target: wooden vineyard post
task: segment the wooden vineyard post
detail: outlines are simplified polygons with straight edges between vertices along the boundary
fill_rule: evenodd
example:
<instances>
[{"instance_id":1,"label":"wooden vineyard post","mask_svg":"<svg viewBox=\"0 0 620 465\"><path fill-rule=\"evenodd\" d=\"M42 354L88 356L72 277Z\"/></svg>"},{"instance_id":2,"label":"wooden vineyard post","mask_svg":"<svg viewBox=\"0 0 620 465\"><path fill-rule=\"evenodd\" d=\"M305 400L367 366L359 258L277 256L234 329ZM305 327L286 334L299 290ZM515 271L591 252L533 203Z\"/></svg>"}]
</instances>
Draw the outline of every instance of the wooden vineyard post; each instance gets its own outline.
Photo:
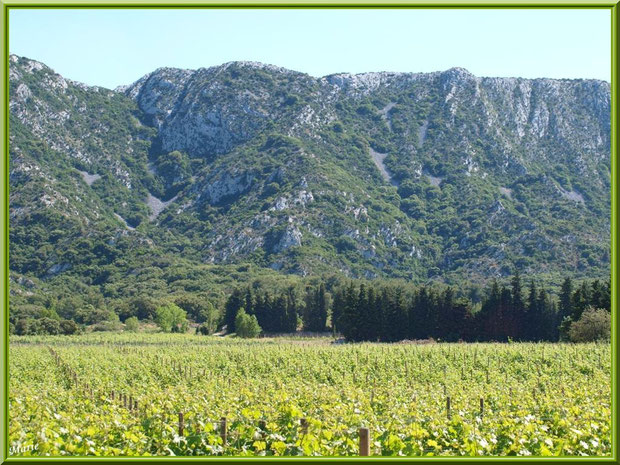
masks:
<instances>
[{"instance_id":1,"label":"wooden vineyard post","mask_svg":"<svg viewBox=\"0 0 620 465\"><path fill-rule=\"evenodd\" d=\"M115 392L113 391L111 391L111 400L114 401L115 399Z\"/></svg>"},{"instance_id":2,"label":"wooden vineyard post","mask_svg":"<svg viewBox=\"0 0 620 465\"><path fill-rule=\"evenodd\" d=\"M129 399L128 407L130 411L133 409L133 398L130 394Z\"/></svg>"},{"instance_id":3,"label":"wooden vineyard post","mask_svg":"<svg viewBox=\"0 0 620 465\"><path fill-rule=\"evenodd\" d=\"M482 420L484 413L484 398L481 397L480 400L480 417Z\"/></svg>"},{"instance_id":4,"label":"wooden vineyard post","mask_svg":"<svg viewBox=\"0 0 620 465\"><path fill-rule=\"evenodd\" d=\"M226 416L221 418L220 427L220 435L222 439L222 444L225 446L227 442L227 420Z\"/></svg>"},{"instance_id":5,"label":"wooden vineyard post","mask_svg":"<svg viewBox=\"0 0 620 465\"><path fill-rule=\"evenodd\" d=\"M450 420L451 418L451 410L450 412L451 406L451 398L448 396L446 399L446 407L447 419Z\"/></svg>"},{"instance_id":6,"label":"wooden vineyard post","mask_svg":"<svg viewBox=\"0 0 620 465\"><path fill-rule=\"evenodd\" d=\"M370 456L370 450L369 429L367 428L359 428L359 456Z\"/></svg>"},{"instance_id":7,"label":"wooden vineyard post","mask_svg":"<svg viewBox=\"0 0 620 465\"><path fill-rule=\"evenodd\" d=\"M266 421L264 420L259 420L259 421L258 425L261 431L261 437L264 438L266 437Z\"/></svg>"},{"instance_id":8,"label":"wooden vineyard post","mask_svg":"<svg viewBox=\"0 0 620 465\"><path fill-rule=\"evenodd\" d=\"M300 421L302 435L307 435L308 433L308 422L306 418L301 418Z\"/></svg>"},{"instance_id":9,"label":"wooden vineyard post","mask_svg":"<svg viewBox=\"0 0 620 465\"><path fill-rule=\"evenodd\" d=\"M184 414L181 412L179 412L178 415L178 434L179 436L183 436L184 430Z\"/></svg>"},{"instance_id":10,"label":"wooden vineyard post","mask_svg":"<svg viewBox=\"0 0 620 465\"><path fill-rule=\"evenodd\" d=\"M122 394L123 402L123 407L126 408L127 406L127 397L125 393Z\"/></svg>"}]
</instances>

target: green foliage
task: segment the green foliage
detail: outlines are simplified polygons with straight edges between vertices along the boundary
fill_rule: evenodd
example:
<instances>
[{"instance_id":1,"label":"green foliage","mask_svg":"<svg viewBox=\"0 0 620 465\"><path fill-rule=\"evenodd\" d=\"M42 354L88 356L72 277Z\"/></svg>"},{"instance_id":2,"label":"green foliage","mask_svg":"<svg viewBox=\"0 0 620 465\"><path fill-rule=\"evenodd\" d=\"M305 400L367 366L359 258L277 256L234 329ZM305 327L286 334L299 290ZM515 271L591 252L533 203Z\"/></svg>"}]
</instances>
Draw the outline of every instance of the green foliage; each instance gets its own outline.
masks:
<instances>
[{"instance_id":1,"label":"green foliage","mask_svg":"<svg viewBox=\"0 0 620 465\"><path fill-rule=\"evenodd\" d=\"M174 299L175 304L187 312L187 316L192 320L199 323L205 323L212 333L220 319L220 315L218 311L211 301L206 296L198 296L190 294L184 294Z\"/></svg>"},{"instance_id":2,"label":"green foliage","mask_svg":"<svg viewBox=\"0 0 620 465\"><path fill-rule=\"evenodd\" d=\"M80 328L74 321L70 320L60 320L60 328L61 334L68 335L72 335L77 334L80 332Z\"/></svg>"},{"instance_id":3,"label":"green foliage","mask_svg":"<svg viewBox=\"0 0 620 465\"><path fill-rule=\"evenodd\" d=\"M133 332L137 332L139 328L139 321L137 317L133 316L126 319L124 325L125 323L125 331Z\"/></svg>"},{"instance_id":4,"label":"green foliage","mask_svg":"<svg viewBox=\"0 0 620 465\"><path fill-rule=\"evenodd\" d=\"M39 456L170 456L222 457L325 456L356 456L359 452L358 428L363 424L371 430L371 454L375 456L434 457L545 456L610 456L612 452L611 349L609 343L571 344L330 344L330 339L248 339L160 333L89 333L69 339L62 336L11 336L8 447L38 443L37 450L12 453L33 459ZM110 395L112 391L134 397L145 410L130 411ZM57 365L49 348L78 376L78 388L68 379L63 365ZM228 418L228 443L223 446L218 426L222 415ZM442 385L451 397L451 419L447 415ZM184 435L179 435L176 411L184 413ZM301 417L308 421L307 433L300 428ZM484 396L483 416L478 400ZM92 399L86 384L93 386Z\"/></svg>"},{"instance_id":5,"label":"green foliage","mask_svg":"<svg viewBox=\"0 0 620 465\"><path fill-rule=\"evenodd\" d=\"M178 151L174 151L166 154L162 154L157 158L156 167L157 172L160 173L164 181L164 190L154 190L154 193L159 195L164 199L168 199L172 197L186 186L191 176L191 169L189 157L184 153Z\"/></svg>"},{"instance_id":6,"label":"green foliage","mask_svg":"<svg viewBox=\"0 0 620 465\"><path fill-rule=\"evenodd\" d=\"M242 307L238 312L235 319L235 328L237 336L243 338L255 338L260 334L261 330L255 315L248 315Z\"/></svg>"},{"instance_id":7,"label":"green foliage","mask_svg":"<svg viewBox=\"0 0 620 465\"><path fill-rule=\"evenodd\" d=\"M609 311L600 308L588 307L584 311L579 320L573 322L570 326L569 334L571 342L590 342L602 340L609 340L611 336L611 316Z\"/></svg>"},{"instance_id":8,"label":"green foliage","mask_svg":"<svg viewBox=\"0 0 620 465\"><path fill-rule=\"evenodd\" d=\"M157 308L155 317L155 321L162 330L164 332L185 332L187 329L187 324L186 313L183 309L172 303L167 304Z\"/></svg>"}]
</instances>

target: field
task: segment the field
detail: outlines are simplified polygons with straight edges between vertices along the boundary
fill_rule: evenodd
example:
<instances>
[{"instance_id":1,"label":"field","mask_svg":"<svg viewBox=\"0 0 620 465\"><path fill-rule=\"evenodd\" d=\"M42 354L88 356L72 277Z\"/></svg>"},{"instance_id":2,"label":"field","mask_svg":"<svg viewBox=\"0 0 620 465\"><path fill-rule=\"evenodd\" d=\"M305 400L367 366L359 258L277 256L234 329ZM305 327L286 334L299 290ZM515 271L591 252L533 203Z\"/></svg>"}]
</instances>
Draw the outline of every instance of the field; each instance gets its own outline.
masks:
<instances>
[{"instance_id":1,"label":"field","mask_svg":"<svg viewBox=\"0 0 620 465\"><path fill-rule=\"evenodd\" d=\"M330 344L330 339L265 339L249 341L204 336L149 334L91 334L74 337L48 336L12 337L10 346L9 439L12 455L320 455L343 456L360 454L360 428L368 428L370 455L611 455L611 352L609 344L382 344Z\"/></svg>"}]
</instances>

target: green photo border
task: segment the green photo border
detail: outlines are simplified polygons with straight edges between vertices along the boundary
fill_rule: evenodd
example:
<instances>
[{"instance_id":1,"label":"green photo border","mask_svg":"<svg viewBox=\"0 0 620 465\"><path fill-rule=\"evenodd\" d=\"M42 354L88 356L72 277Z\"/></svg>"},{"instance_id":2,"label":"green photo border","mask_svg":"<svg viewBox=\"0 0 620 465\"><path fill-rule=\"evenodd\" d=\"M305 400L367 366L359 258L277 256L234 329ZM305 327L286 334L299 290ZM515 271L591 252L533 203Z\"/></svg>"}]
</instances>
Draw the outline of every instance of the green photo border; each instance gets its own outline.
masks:
<instances>
[{"instance_id":1,"label":"green photo border","mask_svg":"<svg viewBox=\"0 0 620 465\"><path fill-rule=\"evenodd\" d=\"M339 461L354 462L361 461L359 457L128 457L8 457L8 441L9 419L8 413L9 287L9 116L8 98L9 94L9 11L16 9L47 8L125 9L152 8L224 8L228 9L269 8L321 9L372 8L493 9L608 9L611 13L611 183L611 272L612 294L611 300L612 314L612 406L617 406L618 371L617 366L618 253L617 240L618 219L617 212L618 188L617 155L618 143L618 32L619 0L545 0L541 1L525 0L399 0L298 0L182 0L178 2L171 0L130 0L125 2L117 0L0 0L2 32L2 97L3 109L1 113L2 151L3 156L0 170L1 202L3 209L0 218L3 237L0 249L2 262L0 279L3 285L2 305L2 360L1 373L2 421L0 425L0 463L23 463L60 462L83 463L103 462L126 463L141 461L163 462L188 461L244 462L254 460L285 462L316 461ZM362 459L376 462L390 462L394 460L448 462L464 460L469 461L501 461L522 460L532 463L553 461L557 463L580 462L593 462L620 463L618 457L618 414L612 407L612 452L611 457L436 457L370 457Z\"/></svg>"}]
</instances>

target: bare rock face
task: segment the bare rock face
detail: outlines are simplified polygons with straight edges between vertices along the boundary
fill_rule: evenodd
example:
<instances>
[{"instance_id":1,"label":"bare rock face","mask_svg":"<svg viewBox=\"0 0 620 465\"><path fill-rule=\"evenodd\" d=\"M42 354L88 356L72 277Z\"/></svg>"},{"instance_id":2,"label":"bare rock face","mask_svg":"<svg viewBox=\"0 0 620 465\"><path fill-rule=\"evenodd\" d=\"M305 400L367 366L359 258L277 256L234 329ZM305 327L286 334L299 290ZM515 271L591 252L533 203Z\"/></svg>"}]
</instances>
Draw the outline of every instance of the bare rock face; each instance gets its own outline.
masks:
<instances>
[{"instance_id":1,"label":"bare rock face","mask_svg":"<svg viewBox=\"0 0 620 465\"><path fill-rule=\"evenodd\" d=\"M250 187L254 178L253 174L245 173L235 175L227 172L219 179L214 181L207 185L203 192L210 204L218 204L224 199L232 196L236 196L247 191Z\"/></svg>"},{"instance_id":2,"label":"bare rock face","mask_svg":"<svg viewBox=\"0 0 620 465\"><path fill-rule=\"evenodd\" d=\"M154 125L158 126L161 148L165 151L181 150L197 156L212 157L229 152L234 147L250 140L282 115L283 109L278 100L272 98L269 81L265 79L265 72L273 73L277 79L288 79L292 76L298 79L301 86L311 84L310 77L274 66L251 62L233 62L221 66L193 71L162 68L152 73L125 89L125 94L136 100L141 110L151 117Z\"/></svg>"},{"instance_id":3,"label":"bare rock face","mask_svg":"<svg viewBox=\"0 0 620 465\"><path fill-rule=\"evenodd\" d=\"M283 251L292 247L300 246L302 242L302 235L301 231L294 226L289 226L282 234L279 240L273 249L273 253L278 253Z\"/></svg>"}]
</instances>

